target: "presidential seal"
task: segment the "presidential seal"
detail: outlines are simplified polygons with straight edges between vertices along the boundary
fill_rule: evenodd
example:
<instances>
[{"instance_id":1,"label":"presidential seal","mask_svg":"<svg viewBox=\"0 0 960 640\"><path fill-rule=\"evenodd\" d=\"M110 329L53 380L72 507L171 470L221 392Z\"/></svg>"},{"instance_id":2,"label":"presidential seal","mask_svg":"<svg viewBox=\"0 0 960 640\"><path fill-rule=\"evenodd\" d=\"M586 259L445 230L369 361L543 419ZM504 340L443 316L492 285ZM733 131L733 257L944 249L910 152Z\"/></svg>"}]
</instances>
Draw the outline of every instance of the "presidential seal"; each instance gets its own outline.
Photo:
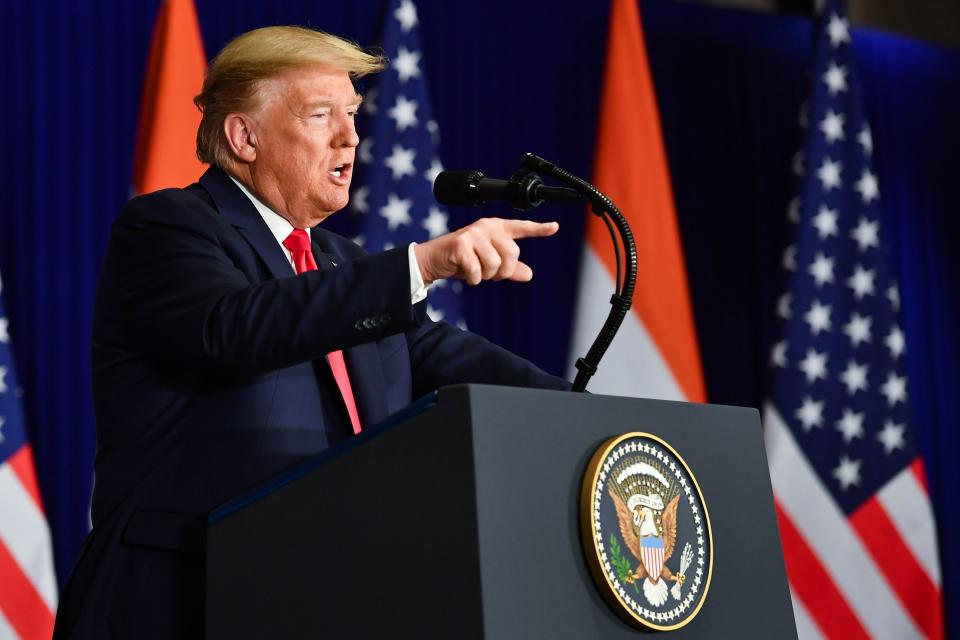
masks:
<instances>
[{"instance_id":1,"label":"presidential seal","mask_svg":"<svg viewBox=\"0 0 960 640\"><path fill-rule=\"evenodd\" d=\"M663 440L651 434L636 432L612 438L597 450L588 466L582 485L580 522L582 542L590 570L602 594L619 615L635 626L659 630L673 630L686 625L697 615L705 600L711 580L713 541L706 505L692 472L677 452Z\"/></svg>"}]
</instances>

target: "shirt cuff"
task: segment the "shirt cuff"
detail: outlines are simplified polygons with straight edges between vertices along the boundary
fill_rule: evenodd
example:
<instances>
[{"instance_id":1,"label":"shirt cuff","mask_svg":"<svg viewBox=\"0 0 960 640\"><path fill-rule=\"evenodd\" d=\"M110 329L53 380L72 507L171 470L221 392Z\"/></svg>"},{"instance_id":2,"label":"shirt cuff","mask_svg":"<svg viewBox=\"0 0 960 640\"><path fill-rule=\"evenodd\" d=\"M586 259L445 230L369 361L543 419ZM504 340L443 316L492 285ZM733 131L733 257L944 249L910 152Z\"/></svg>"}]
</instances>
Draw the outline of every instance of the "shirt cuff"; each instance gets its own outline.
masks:
<instances>
[{"instance_id":1,"label":"shirt cuff","mask_svg":"<svg viewBox=\"0 0 960 640\"><path fill-rule=\"evenodd\" d=\"M414 249L417 243L410 243L408 247L408 259L410 278L411 304L416 304L424 300L427 296L428 286L424 283L416 257Z\"/></svg>"}]
</instances>

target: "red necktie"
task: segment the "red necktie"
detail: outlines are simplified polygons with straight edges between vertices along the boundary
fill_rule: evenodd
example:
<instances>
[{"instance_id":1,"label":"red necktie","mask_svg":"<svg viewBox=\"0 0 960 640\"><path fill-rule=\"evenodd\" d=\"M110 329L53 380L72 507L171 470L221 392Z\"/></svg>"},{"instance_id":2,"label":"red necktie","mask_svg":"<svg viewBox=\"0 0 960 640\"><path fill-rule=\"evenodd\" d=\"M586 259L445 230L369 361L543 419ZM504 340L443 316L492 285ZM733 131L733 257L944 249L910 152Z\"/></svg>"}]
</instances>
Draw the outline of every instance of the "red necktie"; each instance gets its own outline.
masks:
<instances>
[{"instance_id":1,"label":"red necktie","mask_svg":"<svg viewBox=\"0 0 960 640\"><path fill-rule=\"evenodd\" d=\"M358 434L361 430L361 426L348 373L342 351L338 350L327 354L328 362L340 390L350 418L354 433ZM294 229L283 242L284 246L291 251L293 263L297 274L317 270L317 265L312 254L309 234L304 229Z\"/></svg>"}]
</instances>

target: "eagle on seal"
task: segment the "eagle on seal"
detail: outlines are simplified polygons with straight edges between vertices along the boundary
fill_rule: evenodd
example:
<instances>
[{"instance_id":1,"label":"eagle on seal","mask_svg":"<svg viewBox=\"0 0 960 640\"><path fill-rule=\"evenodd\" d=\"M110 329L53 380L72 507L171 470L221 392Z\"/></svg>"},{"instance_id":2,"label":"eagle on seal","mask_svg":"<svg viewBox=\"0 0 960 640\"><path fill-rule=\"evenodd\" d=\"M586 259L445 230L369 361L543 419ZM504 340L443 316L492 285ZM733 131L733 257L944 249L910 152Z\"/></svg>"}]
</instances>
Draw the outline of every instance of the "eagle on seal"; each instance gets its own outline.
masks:
<instances>
[{"instance_id":1,"label":"eagle on seal","mask_svg":"<svg viewBox=\"0 0 960 640\"><path fill-rule=\"evenodd\" d=\"M683 585L685 577L684 573L674 574L665 564L671 557L675 548L677 529L677 512L680 496L678 492L662 510L661 521L662 532L658 529L653 510L649 506L637 505L631 510L618 494L610 488L609 492L616 509L620 531L627 547L639 562L636 570L626 576L626 582L632 584L642 580L644 594L653 606L660 606L667 600L668 594L667 580Z\"/></svg>"}]
</instances>

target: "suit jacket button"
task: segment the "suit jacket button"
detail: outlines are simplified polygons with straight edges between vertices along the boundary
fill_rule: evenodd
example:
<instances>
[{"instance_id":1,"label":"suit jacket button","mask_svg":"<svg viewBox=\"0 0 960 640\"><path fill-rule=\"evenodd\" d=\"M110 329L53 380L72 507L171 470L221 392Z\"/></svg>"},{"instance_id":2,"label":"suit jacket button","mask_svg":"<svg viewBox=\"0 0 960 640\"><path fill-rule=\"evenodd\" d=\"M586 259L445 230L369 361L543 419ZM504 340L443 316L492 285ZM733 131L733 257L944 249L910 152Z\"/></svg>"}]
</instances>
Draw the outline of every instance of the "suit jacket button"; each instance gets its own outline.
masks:
<instances>
[{"instance_id":1,"label":"suit jacket button","mask_svg":"<svg viewBox=\"0 0 960 640\"><path fill-rule=\"evenodd\" d=\"M364 328L361 320L358 320L354 325L355 329L359 331L363 329Z\"/></svg>"},{"instance_id":2,"label":"suit jacket button","mask_svg":"<svg viewBox=\"0 0 960 640\"><path fill-rule=\"evenodd\" d=\"M363 320L363 326L365 329L369 329L373 326L371 318L366 318L364 319Z\"/></svg>"}]
</instances>

